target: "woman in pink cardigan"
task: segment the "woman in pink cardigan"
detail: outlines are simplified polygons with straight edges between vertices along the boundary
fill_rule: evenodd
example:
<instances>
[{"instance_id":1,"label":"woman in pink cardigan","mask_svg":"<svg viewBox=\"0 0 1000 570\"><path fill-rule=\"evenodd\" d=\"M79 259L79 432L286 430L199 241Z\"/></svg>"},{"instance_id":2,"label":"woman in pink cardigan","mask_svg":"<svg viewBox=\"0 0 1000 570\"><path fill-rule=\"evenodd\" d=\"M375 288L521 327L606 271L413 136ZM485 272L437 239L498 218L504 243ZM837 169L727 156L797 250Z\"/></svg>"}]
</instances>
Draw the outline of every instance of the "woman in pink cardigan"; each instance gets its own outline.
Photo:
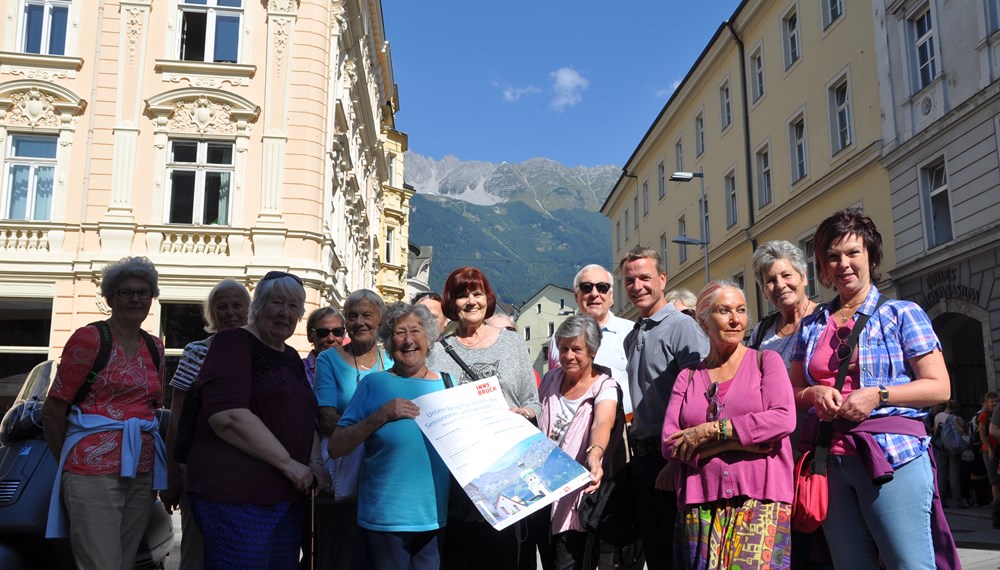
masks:
<instances>
[{"instance_id":1,"label":"woman in pink cardigan","mask_svg":"<svg viewBox=\"0 0 1000 570\"><path fill-rule=\"evenodd\" d=\"M677 492L679 513L675 535L675 567L697 569L731 568L788 568L790 564L790 518L793 495L793 465L791 444L788 437L795 425L793 394L781 356L771 350L758 353L742 344L747 325L747 310L744 292L732 281L717 281L706 286L697 299L696 318L711 342L710 354L693 370L682 371L677 377L666 413L662 434L664 456L676 470L672 481Z\"/></svg>"}]
</instances>

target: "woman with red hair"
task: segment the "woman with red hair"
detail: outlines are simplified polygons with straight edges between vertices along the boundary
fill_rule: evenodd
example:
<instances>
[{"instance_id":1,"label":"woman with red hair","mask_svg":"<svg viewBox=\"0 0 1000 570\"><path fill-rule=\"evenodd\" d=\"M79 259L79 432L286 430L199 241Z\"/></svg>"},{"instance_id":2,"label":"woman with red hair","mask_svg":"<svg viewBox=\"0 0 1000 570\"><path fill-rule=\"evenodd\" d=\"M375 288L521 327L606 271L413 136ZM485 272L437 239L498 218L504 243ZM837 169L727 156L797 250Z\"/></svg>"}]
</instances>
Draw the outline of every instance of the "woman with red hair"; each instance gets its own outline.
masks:
<instances>
[{"instance_id":1,"label":"woman with red hair","mask_svg":"<svg viewBox=\"0 0 1000 570\"><path fill-rule=\"evenodd\" d=\"M496 294L481 271L472 267L463 267L452 272L446 281L442 297L442 309L445 316L457 323L456 331L436 344L428 357L427 364L430 369L447 372L460 384L496 377L510 410L534 422L541 409L537 388L525 343L517 333L489 325L485 321L493 315L496 307ZM450 520L446 528L443 568L496 568L501 569L516 568L520 546L515 536L515 525L497 533L484 521ZM520 556L535 556L529 551Z\"/></svg>"}]
</instances>

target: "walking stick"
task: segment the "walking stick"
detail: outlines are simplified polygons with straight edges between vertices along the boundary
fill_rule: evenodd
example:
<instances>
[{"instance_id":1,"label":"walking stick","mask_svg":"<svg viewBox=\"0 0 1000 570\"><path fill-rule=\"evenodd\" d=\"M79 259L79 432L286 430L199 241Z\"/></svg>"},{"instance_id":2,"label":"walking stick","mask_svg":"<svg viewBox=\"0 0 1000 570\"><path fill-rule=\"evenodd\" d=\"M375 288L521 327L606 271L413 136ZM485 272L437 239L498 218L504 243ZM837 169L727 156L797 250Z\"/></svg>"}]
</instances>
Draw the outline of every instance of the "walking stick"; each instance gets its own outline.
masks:
<instances>
[{"instance_id":1,"label":"walking stick","mask_svg":"<svg viewBox=\"0 0 1000 570\"><path fill-rule=\"evenodd\" d=\"M314 475L313 483L310 490L310 562L309 566L310 570L315 570L316 554L316 515L315 511L316 485L316 480Z\"/></svg>"}]
</instances>

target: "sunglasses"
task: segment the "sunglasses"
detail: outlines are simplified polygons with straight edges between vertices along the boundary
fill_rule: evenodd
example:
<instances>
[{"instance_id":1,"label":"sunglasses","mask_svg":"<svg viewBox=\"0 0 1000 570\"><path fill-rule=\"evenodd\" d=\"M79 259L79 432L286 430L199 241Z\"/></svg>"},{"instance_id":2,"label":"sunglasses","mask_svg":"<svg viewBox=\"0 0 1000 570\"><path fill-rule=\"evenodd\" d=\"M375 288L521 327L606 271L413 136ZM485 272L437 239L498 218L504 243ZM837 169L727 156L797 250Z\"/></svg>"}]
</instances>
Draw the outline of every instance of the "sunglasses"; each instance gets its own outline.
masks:
<instances>
[{"instance_id":1,"label":"sunglasses","mask_svg":"<svg viewBox=\"0 0 1000 570\"><path fill-rule=\"evenodd\" d=\"M836 329L836 337L839 342L836 351L837 358L841 362L851 357L853 353L853 348L847 343L852 331L849 327L844 326Z\"/></svg>"},{"instance_id":2,"label":"sunglasses","mask_svg":"<svg viewBox=\"0 0 1000 570\"><path fill-rule=\"evenodd\" d=\"M303 283L301 279L297 276L293 274L281 271L270 271L261 278L260 283L270 280L284 278L291 278L295 281L301 286Z\"/></svg>"},{"instance_id":3,"label":"sunglasses","mask_svg":"<svg viewBox=\"0 0 1000 570\"><path fill-rule=\"evenodd\" d=\"M724 405L719 400L718 394L719 388L718 382L713 382L707 390L705 394L709 401L709 404L707 414L707 421L715 421L719 419L724 408Z\"/></svg>"},{"instance_id":4,"label":"sunglasses","mask_svg":"<svg viewBox=\"0 0 1000 570\"><path fill-rule=\"evenodd\" d=\"M611 288L611 284L606 282L598 283L582 282L578 284L578 288L582 293L587 294L591 293L595 286L600 294L607 294Z\"/></svg>"},{"instance_id":5,"label":"sunglasses","mask_svg":"<svg viewBox=\"0 0 1000 570\"><path fill-rule=\"evenodd\" d=\"M336 337L343 337L346 332L346 328L342 326L329 329L327 328L313 328L311 329L315 334L318 338L325 338L332 334Z\"/></svg>"},{"instance_id":6,"label":"sunglasses","mask_svg":"<svg viewBox=\"0 0 1000 570\"><path fill-rule=\"evenodd\" d=\"M117 297L124 299L131 299L132 297L136 297L141 300L149 300L152 296L152 290L147 288L143 289L120 288L116 290Z\"/></svg>"},{"instance_id":7,"label":"sunglasses","mask_svg":"<svg viewBox=\"0 0 1000 570\"><path fill-rule=\"evenodd\" d=\"M429 298L435 301L440 302L442 301L442 297L438 293L430 291L426 291L416 294L412 299L412 304L415 304L419 302L424 299Z\"/></svg>"}]
</instances>

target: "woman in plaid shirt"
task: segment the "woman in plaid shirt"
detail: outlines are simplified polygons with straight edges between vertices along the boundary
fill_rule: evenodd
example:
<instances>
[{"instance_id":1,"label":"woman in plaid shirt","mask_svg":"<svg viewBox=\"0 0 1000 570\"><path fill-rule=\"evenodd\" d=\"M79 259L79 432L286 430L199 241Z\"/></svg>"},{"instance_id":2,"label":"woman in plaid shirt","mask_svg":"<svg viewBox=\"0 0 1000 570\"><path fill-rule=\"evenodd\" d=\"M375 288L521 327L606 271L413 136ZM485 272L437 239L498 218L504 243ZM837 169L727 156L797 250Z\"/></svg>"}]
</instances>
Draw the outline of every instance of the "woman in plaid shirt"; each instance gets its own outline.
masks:
<instances>
[{"instance_id":1,"label":"woman in plaid shirt","mask_svg":"<svg viewBox=\"0 0 1000 570\"><path fill-rule=\"evenodd\" d=\"M935 549L932 537L933 468L928 454L929 442L921 422L928 406L949 399L950 383L939 341L925 312L913 302L886 300L879 306L880 293L872 282L881 279L877 269L882 258L882 239L871 219L855 208L836 213L821 224L814 237L816 261L824 284L835 289L838 296L819 313L805 318L792 355L790 374L798 407L815 419L835 422L829 462L829 512L823 527L836 568L879 568L880 556L889 568L935 568ZM871 316L859 335L856 350L852 350L847 341L859 313ZM840 392L833 386L842 360L849 359L848 375Z\"/></svg>"}]
</instances>

